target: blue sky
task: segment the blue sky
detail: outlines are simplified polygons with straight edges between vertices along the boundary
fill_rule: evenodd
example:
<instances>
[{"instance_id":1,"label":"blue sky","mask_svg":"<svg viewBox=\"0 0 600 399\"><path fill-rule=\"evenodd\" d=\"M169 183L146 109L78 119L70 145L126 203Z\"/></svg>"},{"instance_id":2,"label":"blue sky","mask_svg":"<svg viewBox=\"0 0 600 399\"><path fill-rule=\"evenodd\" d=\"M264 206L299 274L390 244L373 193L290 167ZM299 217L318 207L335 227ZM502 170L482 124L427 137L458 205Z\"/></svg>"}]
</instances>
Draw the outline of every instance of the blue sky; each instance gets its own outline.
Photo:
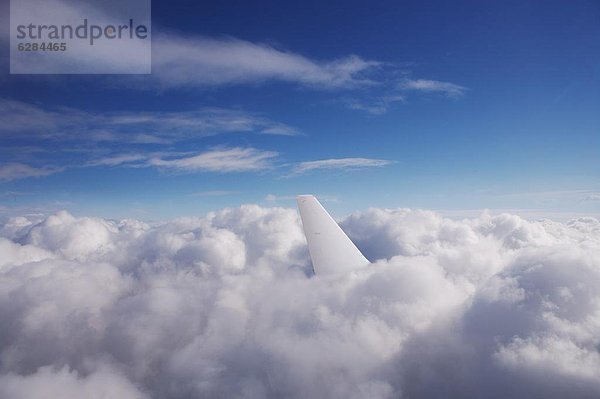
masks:
<instances>
[{"instance_id":1,"label":"blue sky","mask_svg":"<svg viewBox=\"0 0 600 399\"><path fill-rule=\"evenodd\" d=\"M322 197L337 217L368 206L432 208L452 216L468 215L480 209L509 210L531 217L600 216L600 5L594 1L412 2L327 2L210 2L153 0L152 5L153 75L9 75L7 43L4 37L0 83L0 209L4 215L67 209L77 214L152 219L201 214L214 209L247 203L292 206L295 193L314 193Z\"/></svg>"}]
</instances>

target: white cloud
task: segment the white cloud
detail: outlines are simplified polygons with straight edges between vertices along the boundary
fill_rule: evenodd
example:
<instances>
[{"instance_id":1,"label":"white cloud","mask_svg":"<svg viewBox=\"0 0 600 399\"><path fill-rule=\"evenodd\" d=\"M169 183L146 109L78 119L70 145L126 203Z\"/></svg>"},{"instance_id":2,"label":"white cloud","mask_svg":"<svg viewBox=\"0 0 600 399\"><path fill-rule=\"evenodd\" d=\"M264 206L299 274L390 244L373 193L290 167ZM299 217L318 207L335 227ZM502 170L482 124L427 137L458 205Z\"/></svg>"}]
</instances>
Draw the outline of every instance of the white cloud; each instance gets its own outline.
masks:
<instances>
[{"instance_id":1,"label":"white cloud","mask_svg":"<svg viewBox=\"0 0 600 399\"><path fill-rule=\"evenodd\" d=\"M125 164L137 163L141 161L145 160L149 157L147 155L139 154L122 154L93 160L87 163L87 166L117 166Z\"/></svg>"},{"instance_id":2,"label":"white cloud","mask_svg":"<svg viewBox=\"0 0 600 399\"><path fill-rule=\"evenodd\" d=\"M175 141L233 132L254 132L262 134L285 135L291 136L300 134L298 129L279 122L272 121L262 116L240 110L206 107L188 111L166 112L161 111L153 112L142 111L138 112L108 112L92 113L65 107L53 108L37 106L9 99L0 99L0 128L8 134L18 135L22 138L26 133L37 139L44 138L50 139L71 140L82 139L96 141L113 141L137 144L163 144ZM86 133L83 137L82 132Z\"/></svg>"},{"instance_id":3,"label":"white cloud","mask_svg":"<svg viewBox=\"0 0 600 399\"><path fill-rule=\"evenodd\" d=\"M338 158L336 159L328 159L312 161L307 161L299 163L294 169L294 173L299 174L315 170L326 169L349 170L366 168L387 166L393 163L393 161L379 159L359 158Z\"/></svg>"},{"instance_id":4,"label":"white cloud","mask_svg":"<svg viewBox=\"0 0 600 399\"><path fill-rule=\"evenodd\" d=\"M270 126L268 126L262 129L260 133L270 135L287 136L291 136L302 135L298 129L286 125L280 124L273 124Z\"/></svg>"},{"instance_id":5,"label":"white cloud","mask_svg":"<svg viewBox=\"0 0 600 399\"><path fill-rule=\"evenodd\" d=\"M129 399L143 399L148 397L116 371L105 365L101 369L85 376L81 376L78 372L69 370L67 365L59 369L54 369L50 367L42 367L33 374L25 376L10 374L0 377L0 397L7 399L19 399L23 398L34 399L54 398L71 399L85 398L94 399L116 398Z\"/></svg>"},{"instance_id":6,"label":"white cloud","mask_svg":"<svg viewBox=\"0 0 600 399\"><path fill-rule=\"evenodd\" d=\"M534 336L527 339L517 337L507 345L500 347L494 358L504 366L525 373L535 372L541 374L552 375L556 378L569 378L591 382L600 390L600 353L592 348L586 348L576 345L572 340L563 338L555 335L544 337Z\"/></svg>"},{"instance_id":7,"label":"white cloud","mask_svg":"<svg viewBox=\"0 0 600 399\"><path fill-rule=\"evenodd\" d=\"M260 150L253 148L246 148L236 147L234 148L219 148L207 151L193 156L167 159L161 158L153 158L148 161L148 165L157 167L189 172L238 172L259 171L271 168L273 159L277 156L276 152Z\"/></svg>"},{"instance_id":8,"label":"white cloud","mask_svg":"<svg viewBox=\"0 0 600 399\"><path fill-rule=\"evenodd\" d=\"M0 259L0 271L3 265L18 265L31 262L34 262L45 259L54 258L53 254L36 246L26 245L22 245L13 242L5 238L0 238L0 251L3 255L3 259Z\"/></svg>"},{"instance_id":9,"label":"white cloud","mask_svg":"<svg viewBox=\"0 0 600 399\"><path fill-rule=\"evenodd\" d=\"M40 168L16 162L0 165L0 181L8 181L26 178L31 177L40 177L50 175L61 171L64 168L50 167L44 167Z\"/></svg>"},{"instance_id":10,"label":"white cloud","mask_svg":"<svg viewBox=\"0 0 600 399\"><path fill-rule=\"evenodd\" d=\"M160 27L154 26L152 41L152 74L150 79L164 87L213 86L235 84L253 84L268 81L283 81L319 89L343 88L363 86L371 83L368 75L379 66L379 62L367 60L355 55L326 60L318 60L283 49L279 49L264 43L255 43L230 37L219 38L183 35L161 31ZM143 42L130 43L116 58L114 54L114 48L103 46L99 41L93 49L86 45L76 54L72 55L67 51L61 59L51 56L41 57L36 65L37 71L58 70L72 64L81 65L101 71L117 68L124 70L139 69L140 59L144 60L145 48ZM97 23L114 23L107 15L114 13L109 4L103 6L99 3L93 5L64 0L46 0L38 2L31 12L54 17L55 22L60 20L59 16L68 15L72 21L80 21L93 15Z\"/></svg>"},{"instance_id":11,"label":"white cloud","mask_svg":"<svg viewBox=\"0 0 600 399\"><path fill-rule=\"evenodd\" d=\"M377 98L367 102L360 100L355 99L353 100L347 101L347 107L354 110L364 111L372 115L381 115L387 113L392 105L397 102L404 103L406 100L405 96L401 95L390 95Z\"/></svg>"},{"instance_id":12,"label":"white cloud","mask_svg":"<svg viewBox=\"0 0 600 399\"><path fill-rule=\"evenodd\" d=\"M206 191L201 191L192 193L191 196L198 197L208 197L223 196L227 196L239 194L239 191L227 190L208 190Z\"/></svg>"},{"instance_id":13,"label":"white cloud","mask_svg":"<svg viewBox=\"0 0 600 399\"><path fill-rule=\"evenodd\" d=\"M392 92L382 96L386 86L395 80L399 73L407 73L400 66L376 60L370 60L351 54L336 58L318 59L269 44L249 41L233 37L216 37L194 36L166 31L155 24L152 30L152 74L139 80L131 86L143 89L154 88L200 88L244 84L258 84L276 81L286 82L317 90L348 89L371 87L378 87L379 93L368 101L352 101L352 107L374 114L384 113L392 102L400 101L401 93ZM93 49L86 45L83 49L86 57L68 58L74 56L67 52L59 60L53 57L41 58L35 66L41 72L84 62L87 68L102 70L117 68L124 69L140 68L140 60L144 60L145 46L137 42L129 46L116 57L112 53L114 48L97 44ZM83 4L67 0L40 0L30 12L48 16L69 15L72 20L82 20L93 14L95 21L110 21L109 17L117 8L108 3ZM452 83L433 80L407 80L399 86L401 90L416 90L443 93L450 97L458 97L465 93L466 88Z\"/></svg>"},{"instance_id":14,"label":"white cloud","mask_svg":"<svg viewBox=\"0 0 600 399\"><path fill-rule=\"evenodd\" d=\"M600 194L593 193L588 195L584 198L584 201L600 201Z\"/></svg>"},{"instance_id":15,"label":"white cloud","mask_svg":"<svg viewBox=\"0 0 600 399\"><path fill-rule=\"evenodd\" d=\"M420 397L503 398L507 397L590 398L600 395L598 341L600 334L600 221L585 217L568 223L530 222L508 213L455 221L424 210L368 210L343 219L342 226L375 264L349 274L332 277L311 276L309 259L297 211L248 205L214 212L200 218L182 218L162 223L149 224L131 219L117 221L75 216L62 212L44 219L16 217L1 225L0 314L4 326L0 334L0 396L8 398L49 396L72 397L245 397Z\"/></svg>"},{"instance_id":16,"label":"white cloud","mask_svg":"<svg viewBox=\"0 0 600 399\"><path fill-rule=\"evenodd\" d=\"M96 218L76 218L64 211L50 216L41 223L34 226L30 229L26 238L24 241L28 244L39 246L61 253L62 257L69 259L79 259L91 253L100 253L104 251L110 251L112 243L111 236L118 231L113 225L102 219Z\"/></svg>"},{"instance_id":17,"label":"white cloud","mask_svg":"<svg viewBox=\"0 0 600 399\"><path fill-rule=\"evenodd\" d=\"M419 79L414 80L409 79L402 82L399 87L400 89L405 90L425 92L440 93L452 98L462 97L467 89L465 87L452 83L433 80Z\"/></svg>"},{"instance_id":18,"label":"white cloud","mask_svg":"<svg viewBox=\"0 0 600 399\"><path fill-rule=\"evenodd\" d=\"M58 128L64 122L58 113L46 110L37 106L18 101L0 98L0 126L3 131L10 132L37 131L41 136L46 135L48 131L52 131ZM65 119L70 119L68 114ZM76 112L72 114L75 116Z\"/></svg>"},{"instance_id":19,"label":"white cloud","mask_svg":"<svg viewBox=\"0 0 600 399\"><path fill-rule=\"evenodd\" d=\"M188 85L205 86L261 82L273 80L285 81L310 86L317 89L361 86L371 83L366 75L378 66L379 62L369 61L353 55L344 58L327 61L317 61L292 52L278 49L266 44L256 43L233 38L182 37L178 35L156 35L153 44L153 73L161 84L167 86L184 86Z\"/></svg>"},{"instance_id":20,"label":"white cloud","mask_svg":"<svg viewBox=\"0 0 600 399\"><path fill-rule=\"evenodd\" d=\"M245 111L216 108L202 108L192 111L170 112L111 112L91 113L69 108L44 108L12 100L0 99L0 129L5 131L4 139L17 138L36 144L31 148L14 148L9 145L4 147L6 160L17 160L0 166L0 180L12 180L50 175L72 167L137 167L158 166L184 170L223 171L260 170L267 168L277 153L252 149L242 149L211 151L187 159L184 153L152 150L158 145L194 142L208 136L236 132L291 136L302 134L298 129ZM30 159L49 164L56 160L61 166L36 167L27 164ZM58 148L41 145L46 141L62 143ZM218 165L223 165L224 169L216 170Z\"/></svg>"}]
</instances>

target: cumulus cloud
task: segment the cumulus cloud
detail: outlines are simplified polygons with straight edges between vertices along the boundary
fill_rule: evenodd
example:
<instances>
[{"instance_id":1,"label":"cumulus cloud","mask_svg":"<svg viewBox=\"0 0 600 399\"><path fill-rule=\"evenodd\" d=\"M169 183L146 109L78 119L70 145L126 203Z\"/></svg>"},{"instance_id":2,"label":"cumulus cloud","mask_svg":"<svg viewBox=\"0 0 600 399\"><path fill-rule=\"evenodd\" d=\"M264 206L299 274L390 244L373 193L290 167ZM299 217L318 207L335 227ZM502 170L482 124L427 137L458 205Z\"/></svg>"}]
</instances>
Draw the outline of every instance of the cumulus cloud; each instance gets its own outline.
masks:
<instances>
[{"instance_id":1,"label":"cumulus cloud","mask_svg":"<svg viewBox=\"0 0 600 399\"><path fill-rule=\"evenodd\" d=\"M450 220L430 211L403 209L372 209L350 215L340 223L373 264L366 268L335 276L313 276L299 218L295 210L247 205L209 213L203 217L183 218L161 223L147 223L132 219L115 221L60 212L46 217L14 217L0 226L0 319L0 396L8 398L57 396L64 397L184 398L195 397L332 397L415 398L598 397L600 369L600 221L584 217L564 224L547 220L531 222L509 214L493 215L485 213L474 219Z\"/></svg>"},{"instance_id":2,"label":"cumulus cloud","mask_svg":"<svg viewBox=\"0 0 600 399\"><path fill-rule=\"evenodd\" d=\"M337 158L335 159L328 159L302 162L297 165L294 170L294 174L302 174L310 171L326 169L349 170L376 167L381 167L389 165L393 163L393 161L379 159L359 158Z\"/></svg>"},{"instance_id":3,"label":"cumulus cloud","mask_svg":"<svg viewBox=\"0 0 600 399\"><path fill-rule=\"evenodd\" d=\"M69 370L68 365L60 369L55 370L50 367L42 367L32 375L24 376L12 374L0 376L0 395L6 399L19 399L23 398L40 399L50 397L68 399L86 398L95 399L115 398L130 399L143 399L147 397L121 375L106 367L84 377L79 375L76 371Z\"/></svg>"}]
</instances>

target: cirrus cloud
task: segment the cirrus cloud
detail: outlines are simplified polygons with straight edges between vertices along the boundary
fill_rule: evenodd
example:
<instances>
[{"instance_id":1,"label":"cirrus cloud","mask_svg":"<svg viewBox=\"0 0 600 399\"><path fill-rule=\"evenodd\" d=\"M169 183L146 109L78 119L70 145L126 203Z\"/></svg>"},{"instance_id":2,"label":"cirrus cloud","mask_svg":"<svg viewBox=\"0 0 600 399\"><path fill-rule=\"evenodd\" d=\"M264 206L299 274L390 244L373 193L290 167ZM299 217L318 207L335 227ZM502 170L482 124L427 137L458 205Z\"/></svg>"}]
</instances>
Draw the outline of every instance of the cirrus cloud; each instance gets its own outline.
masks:
<instances>
[{"instance_id":1,"label":"cirrus cloud","mask_svg":"<svg viewBox=\"0 0 600 399\"><path fill-rule=\"evenodd\" d=\"M178 36L164 34L156 37L153 43L153 73L161 84L167 86L183 86L187 85L210 86L229 84L252 83L273 80L285 81L318 88L345 88L368 85L373 82L367 77L380 63L363 59L354 55L327 61L317 61L289 51L277 49L269 45L232 38L209 38L205 37L185 38Z\"/></svg>"},{"instance_id":2,"label":"cirrus cloud","mask_svg":"<svg viewBox=\"0 0 600 399\"><path fill-rule=\"evenodd\" d=\"M293 172L295 174L301 174L316 170L350 170L385 166L395 163L392 161L380 159L360 158L334 158L332 159L325 159L321 160L300 162L295 168Z\"/></svg>"},{"instance_id":3,"label":"cirrus cloud","mask_svg":"<svg viewBox=\"0 0 600 399\"><path fill-rule=\"evenodd\" d=\"M148 161L148 165L179 171L194 172L238 172L259 171L267 169L272 166L272 161L278 154L272 151L267 151L250 148L234 147L236 148L219 148L211 150L192 156L165 159L163 158L153 158Z\"/></svg>"},{"instance_id":4,"label":"cirrus cloud","mask_svg":"<svg viewBox=\"0 0 600 399\"><path fill-rule=\"evenodd\" d=\"M36 167L17 162L5 163L7 164L0 165L0 181L8 181L33 177L38 177L47 176L62 171L64 168L50 166L42 167Z\"/></svg>"},{"instance_id":5,"label":"cirrus cloud","mask_svg":"<svg viewBox=\"0 0 600 399\"><path fill-rule=\"evenodd\" d=\"M421 79L408 79L400 84L399 88L403 90L422 92L440 93L452 98L457 98L463 96L467 89L465 87L452 83L433 80Z\"/></svg>"}]
</instances>

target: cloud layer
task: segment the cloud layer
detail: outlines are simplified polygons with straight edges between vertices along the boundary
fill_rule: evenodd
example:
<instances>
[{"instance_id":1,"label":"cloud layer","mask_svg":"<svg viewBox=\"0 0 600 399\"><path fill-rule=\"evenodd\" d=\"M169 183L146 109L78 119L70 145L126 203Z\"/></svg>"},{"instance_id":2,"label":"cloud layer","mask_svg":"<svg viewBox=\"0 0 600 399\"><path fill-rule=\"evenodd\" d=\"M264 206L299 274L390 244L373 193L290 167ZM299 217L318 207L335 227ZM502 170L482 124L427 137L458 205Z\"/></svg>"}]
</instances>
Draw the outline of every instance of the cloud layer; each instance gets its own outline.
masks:
<instances>
[{"instance_id":1,"label":"cloud layer","mask_svg":"<svg viewBox=\"0 0 600 399\"><path fill-rule=\"evenodd\" d=\"M0 333L0 396L4 398L81 397L160 398L218 397L370 397L374 398L477 397L599 397L600 382L600 221L585 217L563 224L550 221L530 222L508 214L459 221L447 220L429 211L373 209L347 217L341 224L374 264L362 270L336 276L311 276L309 259L296 210L249 205L211 213L201 218L184 218L154 225L131 219L118 221L73 216L64 211L43 219L12 218L0 227L0 316L4 323Z\"/></svg>"}]
</instances>

